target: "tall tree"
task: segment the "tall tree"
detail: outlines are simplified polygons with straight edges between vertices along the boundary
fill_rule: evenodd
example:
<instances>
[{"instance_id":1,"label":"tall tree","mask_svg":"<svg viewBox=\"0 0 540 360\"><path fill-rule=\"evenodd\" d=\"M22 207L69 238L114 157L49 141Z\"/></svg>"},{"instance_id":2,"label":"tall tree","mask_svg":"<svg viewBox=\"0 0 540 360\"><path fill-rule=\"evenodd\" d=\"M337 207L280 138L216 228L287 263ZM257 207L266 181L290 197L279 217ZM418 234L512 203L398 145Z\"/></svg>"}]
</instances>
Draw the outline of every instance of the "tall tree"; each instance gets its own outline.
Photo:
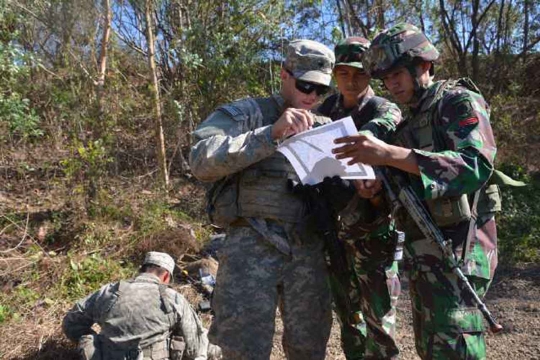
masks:
<instances>
[{"instance_id":1,"label":"tall tree","mask_svg":"<svg viewBox=\"0 0 540 360\"><path fill-rule=\"evenodd\" d=\"M103 94L105 83L107 64L108 47L110 39L112 15L111 13L110 0L102 0L101 4L103 13L102 18L102 36L100 46L96 86L96 94L98 110L98 118L99 116L97 127L98 131L95 137L100 138L102 134L102 130L104 127L104 123Z\"/></svg>"},{"instance_id":2,"label":"tall tree","mask_svg":"<svg viewBox=\"0 0 540 360\"><path fill-rule=\"evenodd\" d=\"M152 82L151 91L153 95L153 105L154 113L156 150L157 154L158 164L164 186L168 188L169 184L168 167L167 169L166 159L165 142L163 130L160 96L160 89L155 60L155 56L153 24L152 18L153 16L153 0L145 0L146 41L148 49L147 58Z\"/></svg>"}]
</instances>

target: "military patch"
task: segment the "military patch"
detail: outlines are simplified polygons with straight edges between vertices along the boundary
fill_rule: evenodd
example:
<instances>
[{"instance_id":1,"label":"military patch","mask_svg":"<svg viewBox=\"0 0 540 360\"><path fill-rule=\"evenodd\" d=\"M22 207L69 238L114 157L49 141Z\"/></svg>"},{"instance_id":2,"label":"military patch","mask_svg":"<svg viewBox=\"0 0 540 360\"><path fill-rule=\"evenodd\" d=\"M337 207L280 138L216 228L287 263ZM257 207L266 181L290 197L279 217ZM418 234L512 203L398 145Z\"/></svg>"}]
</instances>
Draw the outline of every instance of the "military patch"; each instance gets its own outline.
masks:
<instances>
[{"instance_id":1,"label":"military patch","mask_svg":"<svg viewBox=\"0 0 540 360\"><path fill-rule=\"evenodd\" d=\"M478 118L476 117L470 117L459 121L458 124L457 129L454 130L455 135L460 139L465 139L477 126L479 122Z\"/></svg>"},{"instance_id":2,"label":"military patch","mask_svg":"<svg viewBox=\"0 0 540 360\"><path fill-rule=\"evenodd\" d=\"M479 121L477 117L472 117L462 120L460 120L458 126L460 127L458 128L466 127L470 125L473 125L478 123Z\"/></svg>"},{"instance_id":3,"label":"military patch","mask_svg":"<svg viewBox=\"0 0 540 360\"><path fill-rule=\"evenodd\" d=\"M218 110L223 112L235 119L241 116L243 117L244 114L241 109L233 105L229 104L225 105L224 105L218 108Z\"/></svg>"},{"instance_id":4,"label":"military patch","mask_svg":"<svg viewBox=\"0 0 540 360\"><path fill-rule=\"evenodd\" d=\"M459 118L464 118L470 116L473 110L472 106L469 100L465 99L455 104L456 112L456 116Z\"/></svg>"}]
</instances>

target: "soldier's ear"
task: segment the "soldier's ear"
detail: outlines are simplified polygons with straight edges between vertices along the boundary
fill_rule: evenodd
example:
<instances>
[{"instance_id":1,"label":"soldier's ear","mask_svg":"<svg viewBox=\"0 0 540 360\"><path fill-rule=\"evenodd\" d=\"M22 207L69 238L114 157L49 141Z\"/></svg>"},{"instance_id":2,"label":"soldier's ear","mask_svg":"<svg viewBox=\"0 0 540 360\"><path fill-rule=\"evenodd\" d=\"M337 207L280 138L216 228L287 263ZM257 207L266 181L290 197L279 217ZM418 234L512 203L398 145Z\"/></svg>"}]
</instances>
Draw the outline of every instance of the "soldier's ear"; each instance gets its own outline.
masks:
<instances>
[{"instance_id":1,"label":"soldier's ear","mask_svg":"<svg viewBox=\"0 0 540 360\"><path fill-rule=\"evenodd\" d=\"M282 81L287 79L289 75L285 69L285 68L281 67L283 68L281 68L280 77Z\"/></svg>"},{"instance_id":2,"label":"soldier's ear","mask_svg":"<svg viewBox=\"0 0 540 360\"><path fill-rule=\"evenodd\" d=\"M165 271L161 277L162 282L165 284L169 284L171 279L171 276L169 272L167 271Z\"/></svg>"},{"instance_id":3,"label":"soldier's ear","mask_svg":"<svg viewBox=\"0 0 540 360\"><path fill-rule=\"evenodd\" d=\"M427 72L429 72L432 67L433 66L431 62L425 61L421 61L417 66L417 71L421 72L417 75L421 75Z\"/></svg>"}]
</instances>

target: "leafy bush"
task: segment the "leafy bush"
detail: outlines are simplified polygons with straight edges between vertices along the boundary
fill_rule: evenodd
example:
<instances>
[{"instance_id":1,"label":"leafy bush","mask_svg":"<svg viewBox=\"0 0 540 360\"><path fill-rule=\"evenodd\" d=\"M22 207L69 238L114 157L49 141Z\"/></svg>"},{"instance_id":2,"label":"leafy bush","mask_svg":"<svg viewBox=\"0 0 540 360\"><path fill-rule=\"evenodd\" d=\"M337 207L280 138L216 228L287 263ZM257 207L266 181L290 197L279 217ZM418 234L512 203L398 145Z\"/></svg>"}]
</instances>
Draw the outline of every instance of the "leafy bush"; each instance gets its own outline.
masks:
<instances>
[{"instance_id":1,"label":"leafy bush","mask_svg":"<svg viewBox=\"0 0 540 360\"><path fill-rule=\"evenodd\" d=\"M527 175L523 168L515 165L503 165L502 170L516 179L522 180L527 183L527 187L516 188L506 187L502 189L503 197L503 209L498 218L498 234L500 255L503 262L512 263L523 261L528 262L535 262L540 260L540 177Z\"/></svg>"},{"instance_id":2,"label":"leafy bush","mask_svg":"<svg viewBox=\"0 0 540 360\"><path fill-rule=\"evenodd\" d=\"M30 67L26 64L34 62L32 56L24 53L18 48L13 45L0 43L0 121L8 124L9 131L11 135L26 139L43 135L43 131L39 127L39 117L33 108L31 108L29 99L25 98L20 92L20 84L24 83Z\"/></svg>"},{"instance_id":3,"label":"leafy bush","mask_svg":"<svg viewBox=\"0 0 540 360\"><path fill-rule=\"evenodd\" d=\"M0 93L0 118L8 124L10 134L25 139L38 137L43 135L43 131L39 127L40 120L34 109L31 108L29 104L29 100L16 93L13 93L7 96Z\"/></svg>"},{"instance_id":4,"label":"leafy bush","mask_svg":"<svg viewBox=\"0 0 540 360\"><path fill-rule=\"evenodd\" d=\"M61 282L61 292L69 299L77 299L87 295L101 286L121 278L126 278L133 273L134 269L130 267L123 267L121 263L113 260L103 258L100 254L94 253L80 261L70 258L70 267L63 276Z\"/></svg>"}]
</instances>

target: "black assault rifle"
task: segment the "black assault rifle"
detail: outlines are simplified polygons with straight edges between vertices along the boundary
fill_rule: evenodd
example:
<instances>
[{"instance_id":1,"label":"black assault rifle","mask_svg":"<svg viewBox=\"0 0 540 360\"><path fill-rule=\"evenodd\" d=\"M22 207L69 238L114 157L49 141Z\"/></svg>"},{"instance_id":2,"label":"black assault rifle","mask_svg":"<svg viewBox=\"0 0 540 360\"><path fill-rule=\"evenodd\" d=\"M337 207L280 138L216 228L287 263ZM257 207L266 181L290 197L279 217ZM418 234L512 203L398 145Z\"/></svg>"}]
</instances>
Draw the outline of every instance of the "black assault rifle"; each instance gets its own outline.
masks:
<instances>
[{"instance_id":1,"label":"black assault rifle","mask_svg":"<svg viewBox=\"0 0 540 360\"><path fill-rule=\"evenodd\" d=\"M463 288L470 296L489 324L490 329L492 333L499 333L503 328L494 318L484 303L477 294L460 268L460 264L452 250L452 244L450 239L445 239L443 233L435 224L426 208L405 179L399 170L384 168L377 169L377 177L381 179L391 203L393 214L398 209L402 207L406 210L425 237L433 241L441 250L445 259L453 272L458 278ZM392 187L388 175L397 189L397 196Z\"/></svg>"},{"instance_id":2,"label":"black assault rifle","mask_svg":"<svg viewBox=\"0 0 540 360\"><path fill-rule=\"evenodd\" d=\"M349 294L343 291L349 287L351 272L348 267L345 247L342 241L338 237L338 230L336 222L336 215L328 198L331 194L326 194L320 186L314 185L296 185L292 191L302 197L307 207L308 214L310 214L308 222L306 226L317 231L317 232L323 239L328 255L330 268L341 288L333 290L337 292L333 299L338 307L345 310L350 318L352 308Z\"/></svg>"}]
</instances>

